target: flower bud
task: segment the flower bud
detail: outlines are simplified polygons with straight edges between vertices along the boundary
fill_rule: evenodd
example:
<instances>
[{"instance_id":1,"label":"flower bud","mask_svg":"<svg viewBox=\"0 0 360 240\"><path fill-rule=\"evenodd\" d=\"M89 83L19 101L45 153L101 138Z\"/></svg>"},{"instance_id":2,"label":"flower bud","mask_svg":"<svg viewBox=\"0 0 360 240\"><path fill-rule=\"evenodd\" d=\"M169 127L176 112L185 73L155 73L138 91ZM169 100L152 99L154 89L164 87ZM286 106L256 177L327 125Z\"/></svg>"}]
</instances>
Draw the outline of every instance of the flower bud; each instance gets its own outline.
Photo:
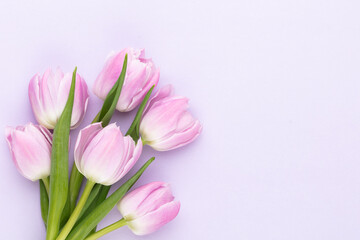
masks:
<instances>
[{"instance_id":1,"label":"flower bud","mask_svg":"<svg viewBox=\"0 0 360 240\"><path fill-rule=\"evenodd\" d=\"M6 139L14 162L19 172L26 178L33 181L45 178L50 175L51 158L52 136L50 132L45 127L29 123L24 126L19 126L15 128L10 127L6 127L5 132Z\"/></svg>"},{"instance_id":2,"label":"flower bud","mask_svg":"<svg viewBox=\"0 0 360 240\"><path fill-rule=\"evenodd\" d=\"M160 73L151 59L146 59L144 49L136 50L132 48L126 48L120 52L110 55L103 68L96 80L92 91L100 98L104 100L111 89L119 77L122 69L125 54L128 54L128 58L127 69L122 90L117 104L116 109L122 112L127 112L132 110L138 106L150 88L158 83Z\"/></svg>"},{"instance_id":3,"label":"flower bud","mask_svg":"<svg viewBox=\"0 0 360 240\"><path fill-rule=\"evenodd\" d=\"M137 235L144 235L149 234L157 230L161 227L175 218L179 212L180 206L180 201L174 201L174 197L168 184L161 182L153 182L136 189L126 195L118 204L118 209L126 221L129 228Z\"/></svg>"},{"instance_id":4,"label":"flower bud","mask_svg":"<svg viewBox=\"0 0 360 240\"><path fill-rule=\"evenodd\" d=\"M188 111L188 98L173 95L173 89L171 85L167 85L159 90L149 101L145 109L143 117L140 126L140 134L144 143L149 145L156 150L163 151L171 150L185 145L195 140L200 133L202 129L200 122L193 117Z\"/></svg>"},{"instance_id":5,"label":"flower bud","mask_svg":"<svg viewBox=\"0 0 360 240\"><path fill-rule=\"evenodd\" d=\"M94 123L81 130L79 134L76 142L74 156L76 165L79 171L90 181L104 185L112 185L123 177L133 166L141 155L142 149L142 144L136 144L130 136L123 136L119 128L115 124L111 124L103 128L101 123Z\"/></svg>"},{"instance_id":6,"label":"flower bud","mask_svg":"<svg viewBox=\"0 0 360 240\"><path fill-rule=\"evenodd\" d=\"M35 116L39 124L44 126L49 129L54 129L57 122L63 111L67 101L72 79L72 73L68 73L64 74L59 67L54 73L50 68L45 72L42 77L37 73L30 81L28 90L30 102ZM81 76L77 73L76 80L74 102L71 121L71 129L75 128L79 125L84 117L86 111L88 100L88 89L86 83Z\"/></svg>"}]
</instances>

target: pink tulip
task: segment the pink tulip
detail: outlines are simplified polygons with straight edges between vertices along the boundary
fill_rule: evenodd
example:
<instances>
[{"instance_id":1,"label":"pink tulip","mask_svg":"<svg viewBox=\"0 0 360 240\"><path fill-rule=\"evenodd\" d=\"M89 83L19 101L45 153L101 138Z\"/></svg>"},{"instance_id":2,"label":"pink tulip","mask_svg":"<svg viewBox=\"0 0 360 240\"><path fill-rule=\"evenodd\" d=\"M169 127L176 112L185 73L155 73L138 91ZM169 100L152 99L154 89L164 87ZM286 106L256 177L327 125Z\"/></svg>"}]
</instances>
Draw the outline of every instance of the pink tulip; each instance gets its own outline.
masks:
<instances>
[{"instance_id":1,"label":"pink tulip","mask_svg":"<svg viewBox=\"0 0 360 240\"><path fill-rule=\"evenodd\" d=\"M100 98L104 100L118 78L121 72L125 55L127 52L128 58L127 69L123 87L116 109L122 112L127 112L132 110L138 106L150 88L158 83L160 73L151 59L146 59L144 49L136 50L132 48L127 48L119 52L111 55L106 62L102 70L96 80L92 91Z\"/></svg>"},{"instance_id":2,"label":"pink tulip","mask_svg":"<svg viewBox=\"0 0 360 240\"><path fill-rule=\"evenodd\" d=\"M136 144L130 136L123 136L119 128L115 124L111 124L103 128L101 123L94 123L81 130L78 136L75 147L75 163L79 171L90 181L104 185L112 185L123 177L133 166L137 161L141 154L142 150L142 144Z\"/></svg>"},{"instance_id":3,"label":"pink tulip","mask_svg":"<svg viewBox=\"0 0 360 240\"><path fill-rule=\"evenodd\" d=\"M180 201L175 201L168 184L161 182L153 182L136 189L126 195L118 204L118 209L126 221L129 228L137 235L144 235L149 234L157 230L161 227L175 218L180 210Z\"/></svg>"},{"instance_id":4,"label":"pink tulip","mask_svg":"<svg viewBox=\"0 0 360 240\"><path fill-rule=\"evenodd\" d=\"M26 178L33 181L45 178L50 175L51 155L52 140L52 136L50 132L46 128L42 126L30 123L24 126L19 126L15 128L10 127L6 127L5 132L6 139L14 162L19 172Z\"/></svg>"},{"instance_id":5,"label":"pink tulip","mask_svg":"<svg viewBox=\"0 0 360 240\"><path fill-rule=\"evenodd\" d=\"M202 129L200 122L193 117L188 111L188 98L173 95L173 89L171 85L167 85L159 90L148 103L144 113L143 118L140 124L140 133L144 143L149 145L156 150L163 151L171 150L185 145L195 140L200 133Z\"/></svg>"},{"instance_id":6,"label":"pink tulip","mask_svg":"<svg viewBox=\"0 0 360 240\"><path fill-rule=\"evenodd\" d=\"M50 68L45 72L42 77L37 73L30 81L28 91L31 105L36 118L39 123L49 129L54 129L57 122L62 113L68 98L72 77L72 73L68 73L64 74L59 67L54 73ZM84 117L86 111L88 100L88 89L86 83L78 73L76 79L74 104L71 121L71 128L76 128L81 122Z\"/></svg>"}]
</instances>

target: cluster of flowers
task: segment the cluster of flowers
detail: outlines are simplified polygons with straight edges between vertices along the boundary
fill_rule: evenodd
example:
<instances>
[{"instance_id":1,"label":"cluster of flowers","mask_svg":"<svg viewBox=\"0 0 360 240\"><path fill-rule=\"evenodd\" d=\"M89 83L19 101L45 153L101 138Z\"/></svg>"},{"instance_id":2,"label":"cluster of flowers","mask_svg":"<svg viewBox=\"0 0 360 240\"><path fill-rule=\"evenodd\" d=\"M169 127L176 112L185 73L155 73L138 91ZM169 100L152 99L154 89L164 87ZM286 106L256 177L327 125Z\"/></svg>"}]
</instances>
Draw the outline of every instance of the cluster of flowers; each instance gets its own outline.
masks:
<instances>
[{"instance_id":1,"label":"cluster of flowers","mask_svg":"<svg viewBox=\"0 0 360 240\"><path fill-rule=\"evenodd\" d=\"M159 151L166 151L183 146L193 141L201 132L202 126L188 111L188 98L174 95L172 86L168 85L160 89L151 97L152 90L158 84L160 73L151 59L145 59L144 50L128 48L110 55L95 82L93 89L94 94L104 100L104 104L92 123L80 131L75 144L74 164L69 181L68 171L69 131L79 126L85 115L89 97L86 82L77 72L64 74L59 68L55 72L48 70L41 76L37 73L31 80L29 86L29 97L33 112L39 125L31 123L13 128L7 126L5 134L15 166L24 177L33 181L39 180L42 217L47 228L47 240L82 239L96 239L111 231L126 225L137 235L145 235L153 232L176 217L179 211L180 203L175 201L168 184L161 182L153 182L127 193L154 158L147 161L141 169L111 195L107 196L111 186L127 174L140 157L144 145L148 145ZM139 107L135 118L128 132L124 135L116 123L108 124L115 109L121 112L128 112ZM96 232L96 226L116 204L123 218L117 222ZM88 179L80 199L78 197L83 178Z\"/></svg>"}]
</instances>

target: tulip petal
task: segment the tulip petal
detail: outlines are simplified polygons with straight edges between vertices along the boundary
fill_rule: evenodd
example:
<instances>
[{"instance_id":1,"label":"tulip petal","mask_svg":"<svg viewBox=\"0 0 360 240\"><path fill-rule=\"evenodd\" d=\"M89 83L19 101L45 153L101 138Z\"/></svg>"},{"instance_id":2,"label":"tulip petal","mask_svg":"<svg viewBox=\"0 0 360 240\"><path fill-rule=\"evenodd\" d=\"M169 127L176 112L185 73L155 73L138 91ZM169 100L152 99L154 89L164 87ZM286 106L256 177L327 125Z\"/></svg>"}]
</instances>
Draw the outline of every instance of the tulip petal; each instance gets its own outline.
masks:
<instances>
[{"instance_id":1,"label":"tulip petal","mask_svg":"<svg viewBox=\"0 0 360 240\"><path fill-rule=\"evenodd\" d=\"M80 169L80 168L81 162L80 164L82 153L83 155L84 151L90 143L91 141L102 129L101 123L95 123L86 127L80 131L75 145L74 157L77 168Z\"/></svg>"},{"instance_id":2,"label":"tulip petal","mask_svg":"<svg viewBox=\"0 0 360 240\"><path fill-rule=\"evenodd\" d=\"M18 127L14 129L9 127L5 128L5 134L6 138L12 157L14 163L20 173L25 177L33 181L46 177L50 175L50 166L51 144L48 140L46 136L42 135L42 131L30 123L24 127Z\"/></svg>"},{"instance_id":3,"label":"tulip petal","mask_svg":"<svg viewBox=\"0 0 360 240\"><path fill-rule=\"evenodd\" d=\"M145 214L155 211L163 205L174 200L174 197L171 192L169 184L165 184L151 192L143 201L137 208L137 212Z\"/></svg>"},{"instance_id":4,"label":"tulip petal","mask_svg":"<svg viewBox=\"0 0 360 240\"><path fill-rule=\"evenodd\" d=\"M82 157L82 173L89 179L97 183L105 185L110 185L114 183L112 178L113 172L117 170L122 163L122 157L124 153L124 141L121 132L115 124L110 124L97 134L92 140L88 146L85 150Z\"/></svg>"},{"instance_id":5,"label":"tulip petal","mask_svg":"<svg viewBox=\"0 0 360 240\"><path fill-rule=\"evenodd\" d=\"M188 99L183 97L173 97L162 102L161 101L161 105L156 106L155 103L149 112L145 114L140 124L140 131L142 136L145 140L150 142L155 141L162 138L172 131L176 129L178 120L188 107Z\"/></svg>"},{"instance_id":6,"label":"tulip petal","mask_svg":"<svg viewBox=\"0 0 360 240\"><path fill-rule=\"evenodd\" d=\"M72 115L71 123L72 129L78 127L82 121L85 115L86 109L87 111L88 98L89 98L87 85L86 84L82 77L78 74L77 73L76 82L75 92L74 105Z\"/></svg>"},{"instance_id":7,"label":"tulip petal","mask_svg":"<svg viewBox=\"0 0 360 240\"><path fill-rule=\"evenodd\" d=\"M113 55L108 58L103 69L98 76L96 80L93 89L93 93L94 91L95 95L102 99L105 99L108 93L117 80L121 72L124 59L126 52L122 52Z\"/></svg>"},{"instance_id":8,"label":"tulip petal","mask_svg":"<svg viewBox=\"0 0 360 240\"><path fill-rule=\"evenodd\" d=\"M134 140L129 136L125 136L124 139L125 150L124 152L122 164L118 167L118 169L114 174L112 178L114 182L116 182L126 175L135 164L139 158L141 154L142 150L142 146L141 139L140 140L136 146Z\"/></svg>"},{"instance_id":9,"label":"tulip petal","mask_svg":"<svg viewBox=\"0 0 360 240\"><path fill-rule=\"evenodd\" d=\"M196 139L202 131L202 127L199 121L196 121L191 128L187 129L186 131L175 133L171 136L162 140L160 140L153 142L149 142L148 144L153 148L158 151L166 151L175 149L186 145L190 143Z\"/></svg>"},{"instance_id":10,"label":"tulip petal","mask_svg":"<svg viewBox=\"0 0 360 240\"><path fill-rule=\"evenodd\" d=\"M144 116L150 110L155 103L159 102L163 99L173 96L173 92L174 92L173 86L169 84L163 87L155 93L155 94L149 101L146 106L144 112Z\"/></svg>"},{"instance_id":11,"label":"tulip petal","mask_svg":"<svg viewBox=\"0 0 360 240\"><path fill-rule=\"evenodd\" d=\"M120 212L123 216L123 217L130 218L131 219L135 217L139 217L139 214L141 215L142 214L137 212L138 207L150 193L161 187L166 185L166 183L162 182L153 182L148 184L147 184L136 189L130 192L119 202L117 206Z\"/></svg>"},{"instance_id":12,"label":"tulip petal","mask_svg":"<svg viewBox=\"0 0 360 240\"><path fill-rule=\"evenodd\" d=\"M42 104L42 100L40 98L40 79L41 77L37 74L30 80L29 87L29 91L28 91L30 103L36 119L40 124L50 129L54 127L53 123L49 122L46 116L45 117L45 112L46 112Z\"/></svg>"},{"instance_id":13,"label":"tulip petal","mask_svg":"<svg viewBox=\"0 0 360 240\"><path fill-rule=\"evenodd\" d=\"M156 210L142 217L135 219L131 221L128 221L128 227L132 230L134 234L139 235L144 235L149 234L157 230L167 223L174 219L177 215L180 209L180 202L176 201L172 202L170 202L162 206Z\"/></svg>"},{"instance_id":14,"label":"tulip petal","mask_svg":"<svg viewBox=\"0 0 360 240\"><path fill-rule=\"evenodd\" d=\"M160 77L160 73L159 69L155 69L157 70L152 70L151 76L147 77L147 78L151 79L140 89L142 90L138 90L138 91L134 96L131 102L128 107L128 109L129 111L134 109L136 106L140 104L146 94L150 89L152 86L156 86L158 83Z\"/></svg>"}]
</instances>

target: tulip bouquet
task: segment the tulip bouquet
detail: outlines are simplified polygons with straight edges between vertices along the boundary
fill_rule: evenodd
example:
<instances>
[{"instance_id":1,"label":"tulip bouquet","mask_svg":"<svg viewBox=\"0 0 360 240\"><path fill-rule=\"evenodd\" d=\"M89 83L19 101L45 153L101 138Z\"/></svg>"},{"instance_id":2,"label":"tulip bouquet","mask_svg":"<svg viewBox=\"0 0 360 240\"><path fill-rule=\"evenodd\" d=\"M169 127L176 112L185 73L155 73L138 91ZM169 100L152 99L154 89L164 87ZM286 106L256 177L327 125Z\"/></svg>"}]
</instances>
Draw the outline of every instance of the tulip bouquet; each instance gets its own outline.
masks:
<instances>
[{"instance_id":1,"label":"tulip bouquet","mask_svg":"<svg viewBox=\"0 0 360 240\"><path fill-rule=\"evenodd\" d=\"M145 59L144 50L127 49L111 54L97 78L93 88L95 95L104 100L103 105L91 124L80 131L75 144L74 161L69 178L69 135L71 130L79 126L85 115L89 98L87 84L75 69L73 73L63 73L59 68L55 72L48 70L41 76L37 73L29 82L29 97L33 112L38 124L29 123L24 126L7 127L5 131L6 138L15 166L22 175L32 181L39 181L41 213L47 233L46 240L88 240L97 239L106 234L125 225L136 235L144 235L152 233L176 217L180 208L180 201L175 201L168 184L161 182L149 183L128 193L128 192L155 158L150 159L131 177L110 195L108 194L112 185L124 177L140 158L144 144L158 151L166 151L183 146L193 141L200 133L202 128L199 122L188 111L188 98L174 95L172 86L166 86L151 95L159 80L159 70L150 59ZM110 123L114 111L129 112L136 108L137 112L133 121L127 132L123 134L116 123ZM98 224L116 205L122 216L120 220L100 230L95 229ZM79 194L83 181L85 186L81 194Z\"/></svg>"}]
</instances>

